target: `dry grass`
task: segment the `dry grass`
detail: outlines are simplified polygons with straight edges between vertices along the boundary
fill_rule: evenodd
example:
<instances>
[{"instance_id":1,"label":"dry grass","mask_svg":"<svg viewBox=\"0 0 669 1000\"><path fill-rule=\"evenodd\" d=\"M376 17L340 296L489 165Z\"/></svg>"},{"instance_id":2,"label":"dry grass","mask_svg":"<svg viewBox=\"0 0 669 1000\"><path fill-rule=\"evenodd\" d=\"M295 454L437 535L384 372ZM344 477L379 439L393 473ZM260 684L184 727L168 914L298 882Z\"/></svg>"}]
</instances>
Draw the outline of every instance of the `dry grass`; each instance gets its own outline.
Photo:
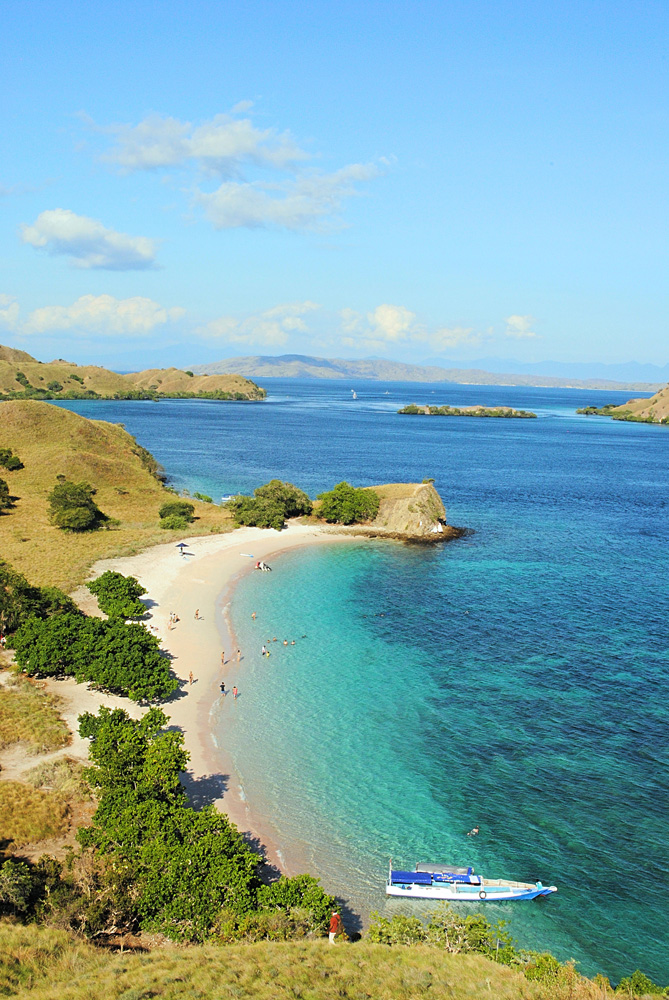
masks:
<instances>
[{"instance_id":1,"label":"dry grass","mask_svg":"<svg viewBox=\"0 0 669 1000\"><path fill-rule=\"evenodd\" d=\"M503 1000L537 997L539 992L519 974L477 956L451 956L430 948L391 948L363 943L330 947L325 940L182 948L170 947L144 955L132 954L109 956L70 938L65 933L43 928L0 925L0 990L35 1000L99 1000L139 1000L146 997L180 1000L187 998L272 1000L285 997L321 1000L340 998L386 1000L412 1000L424 996L436 1000L466 1000L488 997Z\"/></svg>"},{"instance_id":2,"label":"dry grass","mask_svg":"<svg viewBox=\"0 0 669 1000\"><path fill-rule=\"evenodd\" d=\"M60 698L46 693L27 680L15 675L11 679L7 678L6 685L0 688L0 750L21 743L25 745L29 753L36 754L51 751L67 746L70 741L70 732L59 714Z\"/></svg>"},{"instance_id":3,"label":"dry grass","mask_svg":"<svg viewBox=\"0 0 669 1000\"><path fill-rule=\"evenodd\" d=\"M118 425L86 419L70 411L39 401L12 401L0 403L1 416L0 447L11 447L26 467L14 472L3 472L11 493L18 498L14 509L0 517L0 553L33 583L57 585L69 592L84 581L91 565L97 560L136 553L150 545L169 542L176 534L159 528L158 510L165 501L173 497L151 474L144 464L134 439ZM96 502L105 513L121 522L118 528L76 534L64 532L49 524L47 496L55 484L57 473L75 481L87 481L97 489ZM229 514L214 505L193 501L197 519L183 535L187 536L230 530L233 525Z\"/></svg>"},{"instance_id":4,"label":"dry grass","mask_svg":"<svg viewBox=\"0 0 669 1000\"><path fill-rule=\"evenodd\" d=\"M80 761L67 757L60 757L53 760L45 761L29 771L24 777L25 782L36 789L55 792L70 801L82 801L91 799L91 790L83 776L84 766Z\"/></svg>"},{"instance_id":5,"label":"dry grass","mask_svg":"<svg viewBox=\"0 0 669 1000\"><path fill-rule=\"evenodd\" d=\"M0 781L0 841L10 841L12 849L48 839L59 838L67 832L69 825L70 806L59 793L37 789L23 783L11 781Z\"/></svg>"}]
</instances>

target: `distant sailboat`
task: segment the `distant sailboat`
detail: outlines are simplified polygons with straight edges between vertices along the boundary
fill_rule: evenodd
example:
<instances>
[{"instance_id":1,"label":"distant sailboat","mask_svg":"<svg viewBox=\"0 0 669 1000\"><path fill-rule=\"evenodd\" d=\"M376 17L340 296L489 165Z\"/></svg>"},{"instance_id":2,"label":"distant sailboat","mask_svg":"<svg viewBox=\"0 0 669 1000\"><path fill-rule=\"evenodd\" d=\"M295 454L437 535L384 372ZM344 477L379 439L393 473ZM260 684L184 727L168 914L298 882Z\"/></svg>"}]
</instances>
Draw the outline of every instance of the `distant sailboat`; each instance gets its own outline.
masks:
<instances>
[{"instance_id":1,"label":"distant sailboat","mask_svg":"<svg viewBox=\"0 0 669 1000\"><path fill-rule=\"evenodd\" d=\"M351 390L352 395L352 399L358 399L357 394L355 390Z\"/></svg>"}]
</instances>

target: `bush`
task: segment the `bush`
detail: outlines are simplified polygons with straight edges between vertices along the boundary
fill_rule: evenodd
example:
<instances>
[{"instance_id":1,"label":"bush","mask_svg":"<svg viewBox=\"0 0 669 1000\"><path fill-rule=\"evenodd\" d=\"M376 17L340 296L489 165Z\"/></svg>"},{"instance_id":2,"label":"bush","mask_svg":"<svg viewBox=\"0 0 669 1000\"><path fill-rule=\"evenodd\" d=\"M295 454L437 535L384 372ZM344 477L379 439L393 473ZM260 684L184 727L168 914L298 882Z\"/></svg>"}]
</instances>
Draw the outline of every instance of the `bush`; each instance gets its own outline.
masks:
<instances>
[{"instance_id":1,"label":"bush","mask_svg":"<svg viewBox=\"0 0 669 1000\"><path fill-rule=\"evenodd\" d=\"M621 980L616 989L616 993L623 993L632 996L641 996L657 994L661 994L665 992L662 988L649 979L644 973L637 969L632 975Z\"/></svg>"},{"instance_id":2,"label":"bush","mask_svg":"<svg viewBox=\"0 0 669 1000\"><path fill-rule=\"evenodd\" d=\"M121 619L142 617L146 611L146 607L138 598L146 593L146 589L133 577L127 577L117 572L108 570L95 580L85 585L97 597L100 610L110 618L116 618Z\"/></svg>"},{"instance_id":3,"label":"bush","mask_svg":"<svg viewBox=\"0 0 669 1000\"><path fill-rule=\"evenodd\" d=\"M24 468L23 464L18 457L19 456L14 455L12 449L6 448L0 448L0 466L10 471L14 471Z\"/></svg>"},{"instance_id":4,"label":"bush","mask_svg":"<svg viewBox=\"0 0 669 1000\"><path fill-rule=\"evenodd\" d=\"M63 388L62 384L55 380L47 383L47 389L53 392L61 392Z\"/></svg>"},{"instance_id":5,"label":"bush","mask_svg":"<svg viewBox=\"0 0 669 1000\"><path fill-rule=\"evenodd\" d=\"M170 530L177 530L181 531L187 528L189 524L189 521L182 517L177 515L172 515L160 520L160 528Z\"/></svg>"},{"instance_id":6,"label":"bush","mask_svg":"<svg viewBox=\"0 0 669 1000\"><path fill-rule=\"evenodd\" d=\"M380 500L377 494L372 489L355 488L346 482L341 482L331 491L320 494L317 498L322 501L317 515L331 523L350 524L374 519L378 512Z\"/></svg>"},{"instance_id":7,"label":"bush","mask_svg":"<svg viewBox=\"0 0 669 1000\"><path fill-rule=\"evenodd\" d=\"M27 910L33 886L33 882L28 865L22 862L16 862L12 860L7 860L0 867L0 912L13 913Z\"/></svg>"},{"instance_id":8,"label":"bush","mask_svg":"<svg viewBox=\"0 0 669 1000\"><path fill-rule=\"evenodd\" d=\"M13 633L19 626L21 621L31 616L43 619L64 612L77 613L76 606L70 597L54 587L41 587L32 586L23 575L15 571L7 562L0 560L0 628L2 632Z\"/></svg>"},{"instance_id":9,"label":"bush","mask_svg":"<svg viewBox=\"0 0 669 1000\"><path fill-rule=\"evenodd\" d=\"M15 505L9 492L9 488L7 482L4 480L0 479L0 512L10 509Z\"/></svg>"},{"instance_id":10,"label":"bush","mask_svg":"<svg viewBox=\"0 0 669 1000\"><path fill-rule=\"evenodd\" d=\"M163 520L174 518L178 518L186 524L190 523L194 521L194 505L187 501L182 499L170 500L164 503L159 510L159 518Z\"/></svg>"},{"instance_id":11,"label":"bush","mask_svg":"<svg viewBox=\"0 0 669 1000\"><path fill-rule=\"evenodd\" d=\"M193 497L203 502L209 503L213 503L213 499L211 496L198 492L193 493Z\"/></svg>"},{"instance_id":12,"label":"bush","mask_svg":"<svg viewBox=\"0 0 669 1000\"><path fill-rule=\"evenodd\" d=\"M105 690L127 696L136 701L152 701L167 697L177 689L178 681L171 675L169 661L159 652L159 640L138 624L127 625L119 619L103 620L70 613L65 613L43 620L31 616L19 626L11 640L19 667L28 675L52 676L73 675L78 682L88 681Z\"/></svg>"},{"instance_id":13,"label":"bush","mask_svg":"<svg viewBox=\"0 0 669 1000\"><path fill-rule=\"evenodd\" d=\"M293 517L311 513L313 506L307 494L292 484L275 479L262 486L255 489L254 496L238 495L226 503L225 507L231 511L237 524L282 530L286 519Z\"/></svg>"},{"instance_id":14,"label":"bush","mask_svg":"<svg viewBox=\"0 0 669 1000\"><path fill-rule=\"evenodd\" d=\"M97 491L90 485L84 482L76 483L63 479L53 489L48 497L50 508L49 519L52 524L64 530L77 531L93 530L105 525L112 523L111 519L98 508L93 499Z\"/></svg>"}]
</instances>

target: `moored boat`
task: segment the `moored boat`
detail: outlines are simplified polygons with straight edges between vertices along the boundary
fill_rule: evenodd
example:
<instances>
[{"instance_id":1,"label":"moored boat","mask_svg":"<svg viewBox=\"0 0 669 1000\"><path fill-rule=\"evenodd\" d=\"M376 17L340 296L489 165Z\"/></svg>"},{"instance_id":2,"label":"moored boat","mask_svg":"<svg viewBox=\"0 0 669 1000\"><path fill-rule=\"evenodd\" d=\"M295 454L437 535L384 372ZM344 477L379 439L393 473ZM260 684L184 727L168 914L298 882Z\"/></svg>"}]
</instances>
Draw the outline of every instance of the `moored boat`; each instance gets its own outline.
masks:
<instances>
[{"instance_id":1,"label":"moored boat","mask_svg":"<svg viewBox=\"0 0 669 1000\"><path fill-rule=\"evenodd\" d=\"M471 902L526 900L548 895L558 891L556 886L544 886L541 882L531 883L499 879L485 878L475 873L473 868L461 868L453 866L423 863L416 865L414 871L394 870L390 861L386 895L404 898L413 898Z\"/></svg>"}]
</instances>

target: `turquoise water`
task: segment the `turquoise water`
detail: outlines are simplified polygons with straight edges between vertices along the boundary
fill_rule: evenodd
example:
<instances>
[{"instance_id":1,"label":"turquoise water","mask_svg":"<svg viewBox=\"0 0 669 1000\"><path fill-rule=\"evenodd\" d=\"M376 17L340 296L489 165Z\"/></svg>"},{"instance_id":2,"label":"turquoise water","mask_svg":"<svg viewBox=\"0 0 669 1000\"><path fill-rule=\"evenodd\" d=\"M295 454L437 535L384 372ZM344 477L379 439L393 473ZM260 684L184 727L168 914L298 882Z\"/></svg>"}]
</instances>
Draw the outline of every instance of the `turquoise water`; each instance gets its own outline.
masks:
<instances>
[{"instance_id":1,"label":"turquoise water","mask_svg":"<svg viewBox=\"0 0 669 1000\"><path fill-rule=\"evenodd\" d=\"M225 703L218 736L231 750L241 782L270 823L287 859L302 859L361 914L374 907L389 913L411 904L385 901L382 884L390 855L401 866L428 859L470 864L490 875L558 884L558 895L533 903L487 904L485 913L508 919L519 942L577 959L583 972L603 971L616 979L639 966L662 983L669 981L665 894L669 885L667 643L669 556L667 429L574 416L574 410L593 396L573 391L357 384L358 402L352 406L349 386L277 381L270 402L254 407L189 402L71 404L86 415L121 420L164 464L176 483L216 495L252 487L274 475L297 482L313 495L344 477L361 484L435 476L452 521L476 533L433 550L375 542L297 551L276 560L273 574L250 574L233 595L231 614L245 657L237 675L240 700ZM540 413L537 421L413 418L395 415L399 402L505 402ZM277 635L269 662L260 656L261 643ZM476 822L482 829L477 839L464 836Z\"/></svg>"}]
</instances>

